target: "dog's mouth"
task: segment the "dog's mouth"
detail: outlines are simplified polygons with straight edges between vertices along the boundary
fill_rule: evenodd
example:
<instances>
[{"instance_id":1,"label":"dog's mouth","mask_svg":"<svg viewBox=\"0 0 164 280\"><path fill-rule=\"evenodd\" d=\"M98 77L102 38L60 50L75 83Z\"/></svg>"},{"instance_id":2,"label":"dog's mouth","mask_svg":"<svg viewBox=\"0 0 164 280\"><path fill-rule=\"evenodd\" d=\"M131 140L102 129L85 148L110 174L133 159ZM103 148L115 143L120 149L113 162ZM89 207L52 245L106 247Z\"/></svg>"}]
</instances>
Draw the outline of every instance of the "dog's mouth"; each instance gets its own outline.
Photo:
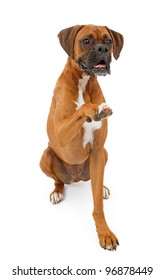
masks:
<instances>
[{"instance_id":1,"label":"dog's mouth","mask_svg":"<svg viewBox=\"0 0 164 280\"><path fill-rule=\"evenodd\" d=\"M105 76L106 74L110 74L110 65L106 65L108 64L104 61L106 60L101 60L96 64L92 66L88 66L81 60L80 59L79 64L80 70L90 75L91 76Z\"/></svg>"}]
</instances>

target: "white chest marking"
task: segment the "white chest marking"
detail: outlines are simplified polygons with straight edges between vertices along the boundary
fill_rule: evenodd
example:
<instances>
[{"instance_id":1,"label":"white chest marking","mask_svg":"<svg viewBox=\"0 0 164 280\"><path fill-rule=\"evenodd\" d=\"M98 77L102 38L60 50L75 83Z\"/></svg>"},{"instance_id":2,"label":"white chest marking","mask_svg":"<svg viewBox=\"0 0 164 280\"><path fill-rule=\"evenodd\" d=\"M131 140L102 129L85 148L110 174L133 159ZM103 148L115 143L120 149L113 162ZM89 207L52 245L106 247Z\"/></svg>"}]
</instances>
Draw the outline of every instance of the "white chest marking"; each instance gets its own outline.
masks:
<instances>
[{"instance_id":1,"label":"white chest marking","mask_svg":"<svg viewBox=\"0 0 164 280\"><path fill-rule=\"evenodd\" d=\"M92 122L88 123L89 122L85 122L83 126L84 129L83 144L84 149L87 144L89 141L92 145L93 144L94 138L94 132L96 129L100 129L102 125L102 121L96 121L92 120Z\"/></svg>"},{"instance_id":2,"label":"white chest marking","mask_svg":"<svg viewBox=\"0 0 164 280\"><path fill-rule=\"evenodd\" d=\"M85 122L83 125L84 130L83 143L83 145L84 149L87 144L89 141L92 145L93 144L94 138L94 130L96 129L100 129L102 125L102 121L96 121L92 120L92 122ZM83 78L79 80L78 88L79 90L79 94L76 104L78 110L85 102L83 96L83 94L85 90L87 83L90 77L91 76L84 76Z\"/></svg>"},{"instance_id":3,"label":"white chest marking","mask_svg":"<svg viewBox=\"0 0 164 280\"><path fill-rule=\"evenodd\" d=\"M76 110L77 109L79 108L85 103L84 101L83 94L85 90L87 84L90 77L91 76L85 76L81 79L79 79L78 88L79 91L78 92L79 95L78 96L77 102L75 102L77 106Z\"/></svg>"}]
</instances>

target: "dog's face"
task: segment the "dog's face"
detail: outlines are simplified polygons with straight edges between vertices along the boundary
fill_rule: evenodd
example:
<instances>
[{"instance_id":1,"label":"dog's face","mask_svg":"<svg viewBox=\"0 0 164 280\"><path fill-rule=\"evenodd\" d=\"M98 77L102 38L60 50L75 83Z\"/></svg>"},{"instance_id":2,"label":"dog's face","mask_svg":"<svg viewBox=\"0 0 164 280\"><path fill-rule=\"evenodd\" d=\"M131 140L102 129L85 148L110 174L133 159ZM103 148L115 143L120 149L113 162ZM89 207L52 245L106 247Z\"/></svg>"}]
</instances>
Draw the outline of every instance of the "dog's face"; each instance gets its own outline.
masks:
<instances>
[{"instance_id":1,"label":"dog's face","mask_svg":"<svg viewBox=\"0 0 164 280\"><path fill-rule=\"evenodd\" d=\"M123 46L123 36L119 33L112 30L107 27L103 26L87 25L77 25L72 27L67 28L61 31L58 35L61 45L70 57L75 60L75 61L79 66L80 70L85 73L92 76L94 75L99 76L103 75L110 74L110 66L112 55L113 53L114 58L118 59L120 53Z\"/></svg>"}]
</instances>

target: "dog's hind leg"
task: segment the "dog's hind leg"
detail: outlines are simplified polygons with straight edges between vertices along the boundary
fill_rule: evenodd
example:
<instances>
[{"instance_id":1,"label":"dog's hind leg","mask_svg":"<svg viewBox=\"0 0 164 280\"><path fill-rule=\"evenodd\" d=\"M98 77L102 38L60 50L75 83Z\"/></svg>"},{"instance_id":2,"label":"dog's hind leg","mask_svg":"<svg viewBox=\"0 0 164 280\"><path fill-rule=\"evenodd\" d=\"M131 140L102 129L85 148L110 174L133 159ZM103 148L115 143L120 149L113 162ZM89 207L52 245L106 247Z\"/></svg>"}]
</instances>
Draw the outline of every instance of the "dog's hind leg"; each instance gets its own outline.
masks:
<instances>
[{"instance_id":1,"label":"dog's hind leg","mask_svg":"<svg viewBox=\"0 0 164 280\"><path fill-rule=\"evenodd\" d=\"M62 162L53 151L49 146L43 153L40 163L40 167L45 174L49 177L54 179L55 182L54 183L55 187L53 192L50 195L50 201L54 204L56 204L63 200L63 196L64 184L65 183L69 182L70 178L65 169Z\"/></svg>"}]
</instances>

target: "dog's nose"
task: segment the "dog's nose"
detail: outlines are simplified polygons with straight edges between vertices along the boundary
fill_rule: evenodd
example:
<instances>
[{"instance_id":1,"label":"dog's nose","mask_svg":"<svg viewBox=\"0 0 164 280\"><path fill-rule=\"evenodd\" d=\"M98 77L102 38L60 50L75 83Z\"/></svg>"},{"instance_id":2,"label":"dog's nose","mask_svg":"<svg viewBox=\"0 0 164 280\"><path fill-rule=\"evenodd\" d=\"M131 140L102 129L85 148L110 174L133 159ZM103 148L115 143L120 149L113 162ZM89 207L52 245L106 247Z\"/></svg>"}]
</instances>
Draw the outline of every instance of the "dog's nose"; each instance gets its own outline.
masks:
<instances>
[{"instance_id":1,"label":"dog's nose","mask_svg":"<svg viewBox=\"0 0 164 280\"><path fill-rule=\"evenodd\" d=\"M104 53L108 52L108 49L105 45L101 44L97 44L95 47L96 52L100 53Z\"/></svg>"}]
</instances>

